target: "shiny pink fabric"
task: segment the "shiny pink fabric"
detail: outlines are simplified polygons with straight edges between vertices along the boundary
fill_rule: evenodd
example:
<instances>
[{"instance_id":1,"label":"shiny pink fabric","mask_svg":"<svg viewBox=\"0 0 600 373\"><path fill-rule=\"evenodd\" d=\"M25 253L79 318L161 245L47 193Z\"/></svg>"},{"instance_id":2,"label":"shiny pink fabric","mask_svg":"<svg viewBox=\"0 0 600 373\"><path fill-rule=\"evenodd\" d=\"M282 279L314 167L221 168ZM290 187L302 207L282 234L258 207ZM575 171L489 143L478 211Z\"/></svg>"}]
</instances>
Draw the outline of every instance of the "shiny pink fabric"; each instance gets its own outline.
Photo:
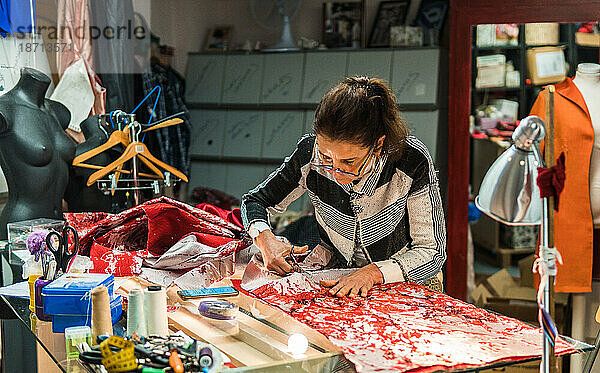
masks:
<instances>
[{"instance_id":1,"label":"shiny pink fabric","mask_svg":"<svg viewBox=\"0 0 600 373\"><path fill-rule=\"evenodd\" d=\"M89 5L88 0L58 0L57 23L58 42L65 47L60 53L57 53L57 65L59 76L62 77L62 75L68 67L81 58L83 58L87 69L91 87L93 91L95 99L90 115L105 114L106 89L102 87L99 79L93 69L94 63L92 49L92 43L89 31L90 24Z\"/></svg>"}]
</instances>

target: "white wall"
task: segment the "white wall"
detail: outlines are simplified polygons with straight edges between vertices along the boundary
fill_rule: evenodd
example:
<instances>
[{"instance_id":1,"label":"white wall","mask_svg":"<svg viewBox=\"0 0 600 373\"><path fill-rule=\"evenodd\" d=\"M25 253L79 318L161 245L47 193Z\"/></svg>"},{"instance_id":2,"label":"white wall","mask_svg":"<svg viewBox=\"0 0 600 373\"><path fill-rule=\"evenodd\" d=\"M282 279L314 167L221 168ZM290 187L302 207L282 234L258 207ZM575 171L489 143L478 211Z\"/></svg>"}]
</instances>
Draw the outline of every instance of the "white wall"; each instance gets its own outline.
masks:
<instances>
[{"instance_id":1,"label":"white wall","mask_svg":"<svg viewBox=\"0 0 600 373\"><path fill-rule=\"evenodd\" d=\"M275 44L279 39L281 30L267 30L260 26L252 17L250 6L250 0L151 0L151 31L161 38L161 43L175 47L175 55L171 65L182 74L185 70L188 52L197 52L202 50L209 30L213 25L228 24L233 25L232 45L242 44L248 39L254 43L258 40L266 44ZM321 0L304 0L296 16L291 23L292 32L295 40L302 36L321 41L322 25L322 4L327 1ZM368 38L378 7L379 0L364 0L366 17L366 37ZM409 14L415 13L420 1L411 1L411 8Z\"/></svg>"}]
</instances>

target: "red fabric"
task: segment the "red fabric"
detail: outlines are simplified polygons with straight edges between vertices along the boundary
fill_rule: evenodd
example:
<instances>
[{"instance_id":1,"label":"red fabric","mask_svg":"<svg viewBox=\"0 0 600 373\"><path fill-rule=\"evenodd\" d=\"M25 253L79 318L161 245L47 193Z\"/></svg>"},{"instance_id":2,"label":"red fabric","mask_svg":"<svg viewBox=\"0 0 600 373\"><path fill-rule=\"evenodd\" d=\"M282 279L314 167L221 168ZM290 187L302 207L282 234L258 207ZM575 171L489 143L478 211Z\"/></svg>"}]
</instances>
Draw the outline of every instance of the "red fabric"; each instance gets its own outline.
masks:
<instances>
[{"instance_id":1,"label":"red fabric","mask_svg":"<svg viewBox=\"0 0 600 373\"><path fill-rule=\"evenodd\" d=\"M210 213L218 216L229 222L234 224L240 228L244 229L241 217L241 211L238 207L230 211L207 203L201 203L195 206L202 210L206 211Z\"/></svg>"},{"instance_id":2,"label":"red fabric","mask_svg":"<svg viewBox=\"0 0 600 373\"><path fill-rule=\"evenodd\" d=\"M197 232L232 238L242 231L238 226L207 212L165 197L159 197L136 207L108 217L99 222L80 240L80 252L84 255L89 255L94 242L111 249L134 251L144 249L155 255L161 255L186 234Z\"/></svg>"},{"instance_id":3,"label":"red fabric","mask_svg":"<svg viewBox=\"0 0 600 373\"><path fill-rule=\"evenodd\" d=\"M554 207L555 211L559 211L559 198L560 194L564 188L565 182L565 155L562 151L556 161L556 165L549 168L544 168L538 167L538 171L537 184L540 189L540 196L543 198L554 197Z\"/></svg>"},{"instance_id":4,"label":"red fabric","mask_svg":"<svg viewBox=\"0 0 600 373\"><path fill-rule=\"evenodd\" d=\"M229 237L225 237L221 236L198 232L193 232L189 234L195 236L199 242L212 247L218 247L235 240L235 239Z\"/></svg>"},{"instance_id":5,"label":"red fabric","mask_svg":"<svg viewBox=\"0 0 600 373\"><path fill-rule=\"evenodd\" d=\"M141 272L142 262L142 256L147 256L147 251L144 250L140 252L136 251L122 251L112 250L96 243L94 243L91 248L90 257L93 263L93 267L89 272L96 273L103 273L112 274L117 277L132 276L137 275Z\"/></svg>"},{"instance_id":6,"label":"red fabric","mask_svg":"<svg viewBox=\"0 0 600 373\"><path fill-rule=\"evenodd\" d=\"M542 335L540 329L511 318L495 314L413 283L397 283L375 286L366 298L340 298L329 295L326 290L310 282L299 273L266 284L253 291L251 295L283 310L297 320L322 333L334 344L342 348L345 357L356 365L357 371L366 372L402 371L419 372L431 372L443 370L454 370L486 366L495 363L522 360L542 355ZM573 351L573 346L557 337L555 354L560 355ZM240 289L240 281L235 281L233 285Z\"/></svg>"},{"instance_id":7,"label":"red fabric","mask_svg":"<svg viewBox=\"0 0 600 373\"><path fill-rule=\"evenodd\" d=\"M107 217L112 215L104 212L93 212L91 213L64 213L64 218L71 226L75 228L78 233L79 237L83 237L96 225L102 220Z\"/></svg>"}]
</instances>

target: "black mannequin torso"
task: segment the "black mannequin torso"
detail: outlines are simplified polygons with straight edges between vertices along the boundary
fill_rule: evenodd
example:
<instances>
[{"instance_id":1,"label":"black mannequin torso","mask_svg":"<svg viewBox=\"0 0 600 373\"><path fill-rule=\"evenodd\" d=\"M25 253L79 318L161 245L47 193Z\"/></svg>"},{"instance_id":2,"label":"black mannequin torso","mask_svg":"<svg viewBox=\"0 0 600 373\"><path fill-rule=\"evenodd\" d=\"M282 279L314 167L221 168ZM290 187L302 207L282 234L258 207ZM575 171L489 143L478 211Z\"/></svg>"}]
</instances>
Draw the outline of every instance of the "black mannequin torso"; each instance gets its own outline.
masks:
<instances>
[{"instance_id":1,"label":"black mannequin torso","mask_svg":"<svg viewBox=\"0 0 600 373\"><path fill-rule=\"evenodd\" d=\"M90 175L97 170L74 166L71 169L71 175L65 196L69 207L69 212L86 212L111 211L111 197L106 195L95 186L87 187L86 182ZM86 141L77 145L75 155L78 156L103 144L107 141L110 130L101 124L99 115L94 115L83 121L80 126L85 137ZM86 161L83 163L96 165L105 166L112 162L111 152L105 151Z\"/></svg>"},{"instance_id":2,"label":"black mannequin torso","mask_svg":"<svg viewBox=\"0 0 600 373\"><path fill-rule=\"evenodd\" d=\"M0 164L6 177L9 191L8 201L0 216L0 239L7 238L6 223L41 217L62 219L62 200L68 180L68 168L74 157L75 145L64 132L70 122L70 113L65 106L57 102L49 100L44 97L51 80L42 72L29 68L22 68L21 78L15 87L0 98Z\"/></svg>"}]
</instances>

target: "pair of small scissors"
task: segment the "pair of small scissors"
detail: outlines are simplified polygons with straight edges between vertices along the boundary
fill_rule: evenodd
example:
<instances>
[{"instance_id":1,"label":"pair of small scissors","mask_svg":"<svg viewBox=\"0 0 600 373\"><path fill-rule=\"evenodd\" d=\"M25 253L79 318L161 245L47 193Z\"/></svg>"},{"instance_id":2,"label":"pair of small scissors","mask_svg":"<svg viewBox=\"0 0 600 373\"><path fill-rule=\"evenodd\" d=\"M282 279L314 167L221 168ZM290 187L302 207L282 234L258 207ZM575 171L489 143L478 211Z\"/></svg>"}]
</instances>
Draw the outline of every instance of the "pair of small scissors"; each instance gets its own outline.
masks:
<instances>
[{"instance_id":1,"label":"pair of small scissors","mask_svg":"<svg viewBox=\"0 0 600 373\"><path fill-rule=\"evenodd\" d=\"M46 246L54 256L57 263L57 271L59 272L66 273L70 262L78 253L79 245L79 238L76 230L66 222L61 232L51 231L46 237ZM69 233L71 233L73 237L73 244L69 249Z\"/></svg>"}]
</instances>

